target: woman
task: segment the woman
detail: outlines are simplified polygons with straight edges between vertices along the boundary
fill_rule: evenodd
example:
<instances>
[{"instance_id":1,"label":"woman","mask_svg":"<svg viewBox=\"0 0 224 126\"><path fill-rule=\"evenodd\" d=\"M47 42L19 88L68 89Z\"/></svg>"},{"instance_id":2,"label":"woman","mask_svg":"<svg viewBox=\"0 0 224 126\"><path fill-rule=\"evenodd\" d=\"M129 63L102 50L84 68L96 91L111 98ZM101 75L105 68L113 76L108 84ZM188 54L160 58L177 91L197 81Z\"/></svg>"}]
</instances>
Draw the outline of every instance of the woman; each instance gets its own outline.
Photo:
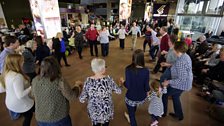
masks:
<instances>
[{"instance_id":1,"label":"woman","mask_svg":"<svg viewBox=\"0 0 224 126\"><path fill-rule=\"evenodd\" d=\"M71 66L67 63L67 59L65 55L66 50L65 39L64 41L62 33L58 32L55 39L53 39L53 50L54 54L57 59L59 64L62 66L60 62L62 57L64 61L65 62L65 66L67 67Z\"/></svg>"},{"instance_id":2,"label":"woman","mask_svg":"<svg viewBox=\"0 0 224 126\"><path fill-rule=\"evenodd\" d=\"M112 78L108 75L105 75L105 61L102 59L93 59L91 63L92 71L96 74L92 76L87 78L84 85L83 90L81 94L79 99L81 103L84 103L86 99L88 101L88 105L87 107L89 116L90 116L93 126L103 126L109 126L110 121L113 117L114 111L112 99L112 91L116 91L114 92L121 95L121 90L116 84Z\"/></svg>"},{"instance_id":3,"label":"woman","mask_svg":"<svg viewBox=\"0 0 224 126\"><path fill-rule=\"evenodd\" d=\"M36 63L38 63L40 65L43 59L46 57L50 55L50 50L48 46L44 44L43 40L41 36L37 36L34 40L37 44L36 55Z\"/></svg>"},{"instance_id":4,"label":"woman","mask_svg":"<svg viewBox=\"0 0 224 126\"><path fill-rule=\"evenodd\" d=\"M129 117L128 119L128 115L125 112L125 116L129 122L130 119L130 122L131 126L137 126L137 123L135 117L135 113L138 105L140 105L144 103L146 99L147 95L147 93L149 90L149 71L146 67L145 69L144 54L144 53L142 50L139 49L135 50L132 56L132 63L126 67L125 74L125 76L126 80L124 81L122 77L120 81L124 83L124 85L127 89L126 98L125 96L125 101L128 111Z\"/></svg>"},{"instance_id":5,"label":"woman","mask_svg":"<svg viewBox=\"0 0 224 126\"><path fill-rule=\"evenodd\" d=\"M121 30L120 28L117 34L119 35L120 44L120 48L123 49L124 49L125 45L125 33L127 36L128 33L126 31L124 26L122 24L121 26Z\"/></svg>"},{"instance_id":6,"label":"woman","mask_svg":"<svg viewBox=\"0 0 224 126\"><path fill-rule=\"evenodd\" d=\"M112 37L109 33L109 32L106 27L103 27L101 32L99 34L99 40L101 44L101 48L102 56L104 57L108 56L109 52L109 37L115 38L114 37L113 35Z\"/></svg>"},{"instance_id":7,"label":"woman","mask_svg":"<svg viewBox=\"0 0 224 126\"><path fill-rule=\"evenodd\" d=\"M82 35L84 35L81 30L81 26L79 25L77 26L76 27L75 42L75 46L77 49L79 56L80 59L84 58L82 56L82 52L84 40L84 36Z\"/></svg>"},{"instance_id":8,"label":"woman","mask_svg":"<svg viewBox=\"0 0 224 126\"><path fill-rule=\"evenodd\" d=\"M33 54L37 47L36 48L36 43L31 42L33 41L29 41L25 43L25 49L22 53L22 54L24 58L23 70L26 75L30 77L28 78L32 81L35 76L36 76L35 67L35 58Z\"/></svg>"},{"instance_id":9,"label":"woman","mask_svg":"<svg viewBox=\"0 0 224 126\"><path fill-rule=\"evenodd\" d=\"M6 91L6 97L5 102L6 106L9 110L24 116L23 126L30 126L30 125L34 110L34 100L29 97L28 95L30 92L31 91L31 87L27 85L29 85L29 79L24 73L23 74L22 67L24 60L21 54L9 54L6 58L3 72L4 84Z\"/></svg>"},{"instance_id":10,"label":"woman","mask_svg":"<svg viewBox=\"0 0 224 126\"><path fill-rule=\"evenodd\" d=\"M75 88L72 90L69 85L64 79L63 81L61 70L59 65L56 59L52 56L51 57L47 57L43 60L41 64L40 75L34 78L32 82L32 92L34 96L36 104L35 115L38 125L39 126L72 126L71 121L69 114L69 101L67 100L75 100L76 96L77 98L79 94L79 86L75 84Z\"/></svg>"}]
</instances>

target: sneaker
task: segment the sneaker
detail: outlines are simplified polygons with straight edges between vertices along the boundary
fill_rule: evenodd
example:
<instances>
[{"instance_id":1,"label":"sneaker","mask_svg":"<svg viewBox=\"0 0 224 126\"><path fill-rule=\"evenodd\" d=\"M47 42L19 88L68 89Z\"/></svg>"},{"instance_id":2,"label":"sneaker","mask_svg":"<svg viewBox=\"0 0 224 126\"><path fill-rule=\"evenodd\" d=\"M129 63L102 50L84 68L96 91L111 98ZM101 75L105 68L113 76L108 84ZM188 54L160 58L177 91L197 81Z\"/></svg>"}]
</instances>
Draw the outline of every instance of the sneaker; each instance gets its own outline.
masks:
<instances>
[{"instance_id":1,"label":"sneaker","mask_svg":"<svg viewBox=\"0 0 224 126\"><path fill-rule=\"evenodd\" d=\"M157 126L158 122L156 119L155 121L151 123L151 126Z\"/></svg>"},{"instance_id":2,"label":"sneaker","mask_svg":"<svg viewBox=\"0 0 224 126\"><path fill-rule=\"evenodd\" d=\"M128 122L129 123L130 123L130 119L128 113L126 112L125 111L124 115Z\"/></svg>"}]
</instances>

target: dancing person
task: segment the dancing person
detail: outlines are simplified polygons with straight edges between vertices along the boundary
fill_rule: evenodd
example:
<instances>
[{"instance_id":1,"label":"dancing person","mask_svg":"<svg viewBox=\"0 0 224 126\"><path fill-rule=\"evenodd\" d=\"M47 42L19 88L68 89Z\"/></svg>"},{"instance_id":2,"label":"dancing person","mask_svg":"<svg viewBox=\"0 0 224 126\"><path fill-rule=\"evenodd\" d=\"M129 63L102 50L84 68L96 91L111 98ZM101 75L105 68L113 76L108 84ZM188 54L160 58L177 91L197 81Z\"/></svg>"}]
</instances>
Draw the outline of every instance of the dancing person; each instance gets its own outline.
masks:
<instances>
[{"instance_id":1,"label":"dancing person","mask_svg":"<svg viewBox=\"0 0 224 126\"><path fill-rule=\"evenodd\" d=\"M143 51L145 52L146 45L148 44L150 50L151 48L151 42L152 38L151 37L152 35L151 30L149 26L146 26L145 37L145 39L143 45Z\"/></svg>"},{"instance_id":2,"label":"dancing person","mask_svg":"<svg viewBox=\"0 0 224 126\"><path fill-rule=\"evenodd\" d=\"M62 66L61 63L61 58L63 58L64 62L66 67L69 67L70 66L67 61L66 54L65 56L66 48L65 41L63 37L63 34L59 32L58 32L55 39L53 39L53 47L54 55L55 55L57 59L59 64Z\"/></svg>"},{"instance_id":3,"label":"dancing person","mask_svg":"<svg viewBox=\"0 0 224 126\"><path fill-rule=\"evenodd\" d=\"M5 85L4 86L6 90L6 94L5 103L7 108L11 111L19 114L23 116L24 116L23 126L30 126L30 125L35 107L34 106L34 100L28 96L31 91L31 87L29 83L29 77L24 73L23 72L22 68L24 60L22 55L18 54L9 54L6 58L3 73L4 83Z\"/></svg>"},{"instance_id":4,"label":"dancing person","mask_svg":"<svg viewBox=\"0 0 224 126\"><path fill-rule=\"evenodd\" d=\"M121 30L120 28L116 34L119 36L120 46L120 48L123 49L125 48L125 34L128 34L125 29L124 25L121 25Z\"/></svg>"},{"instance_id":5,"label":"dancing person","mask_svg":"<svg viewBox=\"0 0 224 126\"><path fill-rule=\"evenodd\" d=\"M36 62L39 66L41 64L42 60L46 57L50 55L50 51L49 47L45 44L41 36L37 36L34 40L37 44L37 47L35 55L36 53Z\"/></svg>"},{"instance_id":6,"label":"dancing person","mask_svg":"<svg viewBox=\"0 0 224 126\"><path fill-rule=\"evenodd\" d=\"M147 92L150 90L149 85L149 69L145 67L144 54L144 53L142 50L138 49L136 50L135 50L132 56L132 63L126 67L125 72L125 76L126 80L125 81L122 77L120 80L124 85L127 89L126 95L125 97L125 101L128 111L128 115L125 111L125 116L128 121L129 123L130 121L131 126L137 126L137 123L135 118L135 114L137 107L145 102L147 97Z\"/></svg>"},{"instance_id":7,"label":"dancing person","mask_svg":"<svg viewBox=\"0 0 224 126\"><path fill-rule=\"evenodd\" d=\"M160 40L161 34L160 36L159 30L160 32L160 28L158 27L155 29L159 32L154 31L150 26L150 30L152 35L152 39L150 51L149 51L152 61L155 61L156 56L159 50Z\"/></svg>"},{"instance_id":8,"label":"dancing person","mask_svg":"<svg viewBox=\"0 0 224 126\"><path fill-rule=\"evenodd\" d=\"M90 45L90 50L91 56L94 56L93 51L93 47L94 45L95 53L96 57L98 57L98 52L97 41L98 33L96 29L95 30L95 25L93 24L91 24L90 28L88 30L85 35Z\"/></svg>"},{"instance_id":9,"label":"dancing person","mask_svg":"<svg viewBox=\"0 0 224 126\"><path fill-rule=\"evenodd\" d=\"M150 93L149 91L148 99L150 102L148 109L149 114L151 115L152 121L151 126L157 126L159 122L157 121L159 121L159 117L161 117L163 115L164 111L162 99L162 95L167 93L167 88L166 86L168 85L163 85L163 87L161 87L160 83L159 83L155 81L153 81L150 85L151 89Z\"/></svg>"},{"instance_id":10,"label":"dancing person","mask_svg":"<svg viewBox=\"0 0 224 126\"><path fill-rule=\"evenodd\" d=\"M78 25L76 26L75 41L75 46L77 49L79 56L80 59L84 58L82 56L82 52L84 40L84 35L82 31L80 30L82 30L80 25Z\"/></svg>"},{"instance_id":11,"label":"dancing person","mask_svg":"<svg viewBox=\"0 0 224 126\"><path fill-rule=\"evenodd\" d=\"M95 75L92 76L87 78L84 84L84 86L81 94L79 98L80 102L83 103L86 101L88 102L87 109L88 109L89 117L91 118L92 124L94 126L109 126L110 121L113 117L114 113L114 109L112 99L112 93L113 91L118 94L121 94L121 88L117 86L117 85L114 81L109 75L105 75L106 70L105 67L105 61L102 59L93 59L91 62L91 68Z\"/></svg>"},{"instance_id":12,"label":"dancing person","mask_svg":"<svg viewBox=\"0 0 224 126\"><path fill-rule=\"evenodd\" d=\"M54 56L49 56L51 57L47 57L41 62L40 71L40 75L37 76L33 79L32 84L32 93L34 97L35 101L35 115L37 122L38 126L72 126L71 117L70 119L69 110L69 100L73 100L74 101L78 96L80 92L81 88L80 89L80 84L76 83L73 89L71 89L71 88L65 79L63 79L62 74L59 63L57 61Z\"/></svg>"},{"instance_id":13,"label":"dancing person","mask_svg":"<svg viewBox=\"0 0 224 126\"><path fill-rule=\"evenodd\" d=\"M187 91L191 90L192 86L193 78L192 67L192 63L191 58L186 54L187 48L188 50L186 43L184 42L176 42L174 46L174 52L177 57L177 59L175 63L171 66L171 79L167 80L166 80L161 84L164 85L168 85L167 90L167 94L164 94L162 97L164 108L164 112L163 117L165 117L167 113L168 99L169 96L171 96L173 101L174 113L170 113L168 114L175 118L176 118L180 121L184 119L184 115L182 109L180 98L181 94L185 91Z\"/></svg>"},{"instance_id":14,"label":"dancing person","mask_svg":"<svg viewBox=\"0 0 224 126\"><path fill-rule=\"evenodd\" d=\"M129 35L132 31L132 46L131 50L135 50L136 46L137 39L137 35L139 32L141 38L141 33L140 29L136 26L136 22L133 22L133 25L128 33Z\"/></svg>"},{"instance_id":15,"label":"dancing person","mask_svg":"<svg viewBox=\"0 0 224 126\"><path fill-rule=\"evenodd\" d=\"M108 56L109 52L109 37L114 38L116 37L110 35L109 32L106 27L103 26L102 30L99 34L99 40L101 44L101 48L102 56L104 57Z\"/></svg>"}]
</instances>

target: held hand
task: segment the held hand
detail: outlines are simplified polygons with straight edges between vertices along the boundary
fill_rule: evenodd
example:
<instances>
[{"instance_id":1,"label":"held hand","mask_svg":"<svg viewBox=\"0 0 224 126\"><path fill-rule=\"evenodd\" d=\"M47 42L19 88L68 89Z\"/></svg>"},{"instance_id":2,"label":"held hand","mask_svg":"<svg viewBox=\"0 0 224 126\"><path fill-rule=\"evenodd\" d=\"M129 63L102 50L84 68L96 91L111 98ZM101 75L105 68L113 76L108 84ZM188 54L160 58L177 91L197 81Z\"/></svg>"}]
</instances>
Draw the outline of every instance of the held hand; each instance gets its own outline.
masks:
<instances>
[{"instance_id":1,"label":"held hand","mask_svg":"<svg viewBox=\"0 0 224 126\"><path fill-rule=\"evenodd\" d=\"M78 81L75 82L75 86L76 86L82 89L83 85L83 82L78 80Z\"/></svg>"},{"instance_id":2,"label":"held hand","mask_svg":"<svg viewBox=\"0 0 224 126\"><path fill-rule=\"evenodd\" d=\"M120 77L119 82L120 85L123 85L125 81L123 77Z\"/></svg>"},{"instance_id":3,"label":"held hand","mask_svg":"<svg viewBox=\"0 0 224 126\"><path fill-rule=\"evenodd\" d=\"M169 85L169 81L167 80L166 80L162 83L163 87L167 87Z\"/></svg>"}]
</instances>

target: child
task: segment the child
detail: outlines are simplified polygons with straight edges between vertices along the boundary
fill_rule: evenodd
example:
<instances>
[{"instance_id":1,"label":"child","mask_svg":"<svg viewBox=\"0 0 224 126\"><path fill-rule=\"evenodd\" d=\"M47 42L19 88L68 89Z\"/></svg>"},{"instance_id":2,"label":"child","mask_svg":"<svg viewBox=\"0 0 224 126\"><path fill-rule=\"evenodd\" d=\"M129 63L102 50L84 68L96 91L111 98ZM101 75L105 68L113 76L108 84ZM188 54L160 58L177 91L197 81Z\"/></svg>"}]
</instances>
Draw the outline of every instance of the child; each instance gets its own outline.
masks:
<instances>
[{"instance_id":1,"label":"child","mask_svg":"<svg viewBox=\"0 0 224 126\"><path fill-rule=\"evenodd\" d=\"M151 84L151 91L149 92L148 99L151 101L148 108L148 111L151 116L152 120L151 126L157 126L159 117L161 117L164 112L162 100L162 95L166 93L167 93L167 88L166 90L167 85L163 85L163 88L161 87L159 82L153 81Z\"/></svg>"}]
</instances>

